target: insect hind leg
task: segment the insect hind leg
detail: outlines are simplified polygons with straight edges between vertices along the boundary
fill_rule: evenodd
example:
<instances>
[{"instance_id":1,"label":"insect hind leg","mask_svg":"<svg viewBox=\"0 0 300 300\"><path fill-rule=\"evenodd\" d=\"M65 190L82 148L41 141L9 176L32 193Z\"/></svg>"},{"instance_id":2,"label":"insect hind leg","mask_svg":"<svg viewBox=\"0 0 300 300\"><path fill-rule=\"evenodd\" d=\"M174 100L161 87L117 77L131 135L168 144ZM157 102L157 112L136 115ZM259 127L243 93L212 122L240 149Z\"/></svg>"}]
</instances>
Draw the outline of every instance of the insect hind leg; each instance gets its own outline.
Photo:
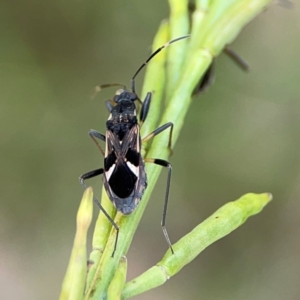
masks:
<instances>
[{"instance_id":1,"label":"insect hind leg","mask_svg":"<svg viewBox=\"0 0 300 300\"><path fill-rule=\"evenodd\" d=\"M116 236L113 253L112 252L112 257L113 257L117 247L118 238L119 234L119 228L117 225L114 221L106 211L100 203L98 199L94 196L93 195L93 200L94 202L104 214L109 221L115 229L116 231ZM79 179L80 183L83 187L85 190L87 187L85 183L85 180L98 176L102 174L103 174L104 170L105 169L101 168L86 173L80 176Z\"/></svg>"},{"instance_id":2,"label":"insect hind leg","mask_svg":"<svg viewBox=\"0 0 300 300\"><path fill-rule=\"evenodd\" d=\"M165 197L164 202L162 219L161 224L164 236L172 253L173 254L174 254L174 250L173 250L171 242L165 225L166 223L166 219L168 203L170 186L172 170L172 166L168 161L160 159L150 158L146 158L145 161L146 162L155 164L163 167L167 167L168 169L168 173L166 189Z\"/></svg>"}]
</instances>

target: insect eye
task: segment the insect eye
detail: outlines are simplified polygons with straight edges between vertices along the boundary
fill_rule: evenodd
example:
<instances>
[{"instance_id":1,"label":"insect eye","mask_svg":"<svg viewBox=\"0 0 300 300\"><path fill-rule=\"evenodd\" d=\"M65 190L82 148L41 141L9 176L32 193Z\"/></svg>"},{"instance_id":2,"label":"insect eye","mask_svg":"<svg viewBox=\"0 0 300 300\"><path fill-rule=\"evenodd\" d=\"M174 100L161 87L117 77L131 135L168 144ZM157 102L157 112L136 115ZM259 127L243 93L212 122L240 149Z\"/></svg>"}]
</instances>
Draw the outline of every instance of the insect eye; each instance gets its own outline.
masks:
<instances>
[{"instance_id":1,"label":"insect eye","mask_svg":"<svg viewBox=\"0 0 300 300\"><path fill-rule=\"evenodd\" d=\"M118 102L120 99L120 95L115 95L113 98L113 102L118 103Z\"/></svg>"},{"instance_id":2,"label":"insect eye","mask_svg":"<svg viewBox=\"0 0 300 300\"><path fill-rule=\"evenodd\" d=\"M134 93L130 93L130 100L134 101L138 99L137 95Z\"/></svg>"}]
</instances>

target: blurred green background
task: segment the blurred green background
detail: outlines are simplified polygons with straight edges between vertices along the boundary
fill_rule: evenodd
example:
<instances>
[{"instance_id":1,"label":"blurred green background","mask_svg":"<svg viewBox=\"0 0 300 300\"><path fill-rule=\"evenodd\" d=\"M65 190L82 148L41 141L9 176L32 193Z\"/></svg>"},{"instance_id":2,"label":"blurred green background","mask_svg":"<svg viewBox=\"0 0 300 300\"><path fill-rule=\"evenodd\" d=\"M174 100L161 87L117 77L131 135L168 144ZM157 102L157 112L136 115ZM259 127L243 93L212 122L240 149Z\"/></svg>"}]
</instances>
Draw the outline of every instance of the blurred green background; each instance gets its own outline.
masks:
<instances>
[{"instance_id":1,"label":"blurred green background","mask_svg":"<svg viewBox=\"0 0 300 300\"><path fill-rule=\"evenodd\" d=\"M108 114L103 100L113 96L114 90L106 90L93 102L89 97L90 90L98 83L123 82L127 84L134 72L149 54L153 37L161 20L169 15L167 1L156 0L148 1L67 1L13 1L0 4L1 45L0 50L1 180L0 243L0 299L57 299L67 265L75 231L75 216L83 191L78 182L78 175L101 166L102 156L86 133L92 128L104 132ZM167 225L173 243L225 203L249 192L273 192L274 199L261 214L253 217L234 233L211 246L194 261L163 286L137 298L142 299L258 299L299 299L300 257L299 199L300 193L300 117L299 57L300 49L300 14L298 5L292 10L273 5L245 28L232 48L250 63L252 72L245 74L223 55L217 59L217 76L215 84L205 95L195 98L172 157L173 175ZM166 176L163 172L137 232L128 256L130 280L157 262L167 249L160 225ZM99 196L103 181L98 178L90 182ZM142 75L137 86L141 90Z\"/></svg>"}]
</instances>

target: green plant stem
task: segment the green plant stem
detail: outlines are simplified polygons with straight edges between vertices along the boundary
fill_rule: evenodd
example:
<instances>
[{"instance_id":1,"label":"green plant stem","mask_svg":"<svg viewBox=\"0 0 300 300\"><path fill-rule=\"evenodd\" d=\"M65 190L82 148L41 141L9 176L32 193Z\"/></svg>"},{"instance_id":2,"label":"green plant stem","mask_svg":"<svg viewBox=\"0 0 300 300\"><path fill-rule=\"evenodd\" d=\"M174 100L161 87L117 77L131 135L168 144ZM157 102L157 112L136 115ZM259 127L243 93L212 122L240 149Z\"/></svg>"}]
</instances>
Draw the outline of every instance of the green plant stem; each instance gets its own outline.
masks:
<instances>
[{"instance_id":1,"label":"green plant stem","mask_svg":"<svg viewBox=\"0 0 300 300\"><path fill-rule=\"evenodd\" d=\"M108 288L107 299L110 300L119 300L121 299L121 295L125 284L127 271L127 261L126 257L121 257L119 265L116 271L115 275L110 284Z\"/></svg>"},{"instance_id":2,"label":"green plant stem","mask_svg":"<svg viewBox=\"0 0 300 300\"><path fill-rule=\"evenodd\" d=\"M185 57L188 40L183 40L176 45L176 47L171 47L168 49L167 64L167 82L165 90L166 92L166 100L168 101L174 92L174 88L176 85L180 77L181 68ZM174 39L179 37L184 36L189 34L189 25L188 4L188 0L169 0L170 10L170 18L169 16L170 24L170 39Z\"/></svg>"},{"instance_id":3,"label":"green plant stem","mask_svg":"<svg viewBox=\"0 0 300 300\"><path fill-rule=\"evenodd\" d=\"M229 202L219 209L212 215L173 245L174 255L168 250L162 260L144 273L126 284L125 288L122 295L125 299L132 297L163 284L171 277L178 273L183 267L189 263L206 248L210 245L228 234L240 226L251 216L260 212L268 202L272 199L272 195L268 193L262 194L246 194L239 199L233 202Z\"/></svg>"},{"instance_id":4,"label":"green plant stem","mask_svg":"<svg viewBox=\"0 0 300 300\"><path fill-rule=\"evenodd\" d=\"M142 95L141 99L143 100L148 92L152 92L151 107L147 117L147 121L143 125L141 129L141 136L144 137L154 130L157 126L159 121L160 114L156 113L162 109L163 95L164 87L166 82L165 61L166 63L167 51L162 51L147 65L144 82L142 90ZM166 43L170 38L169 21L164 20L161 24L155 37L153 42L152 51L153 52ZM149 141L142 144L143 150L143 157L145 154L148 149Z\"/></svg>"},{"instance_id":5,"label":"green plant stem","mask_svg":"<svg viewBox=\"0 0 300 300\"><path fill-rule=\"evenodd\" d=\"M92 248L92 252L90 253L89 262L91 265L89 271L87 275L86 284L86 294L89 294L91 292L91 288L96 284L96 277L97 279L96 272L99 267L99 263L105 247L107 243L108 238L112 229L112 225L103 213L100 212L97 219L93 236ZM108 214L113 218L115 217L116 211L107 195L107 194L104 188L102 190L102 197L101 204Z\"/></svg>"}]
</instances>

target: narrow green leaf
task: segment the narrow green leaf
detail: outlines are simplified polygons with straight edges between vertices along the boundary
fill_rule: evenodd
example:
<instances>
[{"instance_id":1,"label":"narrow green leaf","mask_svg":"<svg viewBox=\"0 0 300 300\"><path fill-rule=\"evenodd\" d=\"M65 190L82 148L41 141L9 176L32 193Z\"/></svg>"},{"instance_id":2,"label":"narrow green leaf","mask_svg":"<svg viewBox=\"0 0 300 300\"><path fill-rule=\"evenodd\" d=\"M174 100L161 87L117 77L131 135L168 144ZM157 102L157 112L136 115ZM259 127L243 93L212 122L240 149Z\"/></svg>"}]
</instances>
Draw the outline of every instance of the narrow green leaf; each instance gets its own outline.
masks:
<instances>
[{"instance_id":1,"label":"narrow green leaf","mask_svg":"<svg viewBox=\"0 0 300 300\"><path fill-rule=\"evenodd\" d=\"M88 229L90 225L92 219L93 205L93 193L92 188L87 188L84 193L77 215L77 228L72 251L67 271L63 282L60 300L80 300L83 298L85 283L87 268L87 264L86 241Z\"/></svg>"},{"instance_id":2,"label":"narrow green leaf","mask_svg":"<svg viewBox=\"0 0 300 300\"><path fill-rule=\"evenodd\" d=\"M207 16L207 20L200 46L204 48L208 48L212 54L214 56L218 55L223 49L226 44L230 44L237 36L246 24L248 23L256 16L265 9L267 5L272 1L269 0L235 0L229 5L224 5L221 7L216 2ZM225 3L224 2L219 0L219 2Z\"/></svg>"}]
</instances>

